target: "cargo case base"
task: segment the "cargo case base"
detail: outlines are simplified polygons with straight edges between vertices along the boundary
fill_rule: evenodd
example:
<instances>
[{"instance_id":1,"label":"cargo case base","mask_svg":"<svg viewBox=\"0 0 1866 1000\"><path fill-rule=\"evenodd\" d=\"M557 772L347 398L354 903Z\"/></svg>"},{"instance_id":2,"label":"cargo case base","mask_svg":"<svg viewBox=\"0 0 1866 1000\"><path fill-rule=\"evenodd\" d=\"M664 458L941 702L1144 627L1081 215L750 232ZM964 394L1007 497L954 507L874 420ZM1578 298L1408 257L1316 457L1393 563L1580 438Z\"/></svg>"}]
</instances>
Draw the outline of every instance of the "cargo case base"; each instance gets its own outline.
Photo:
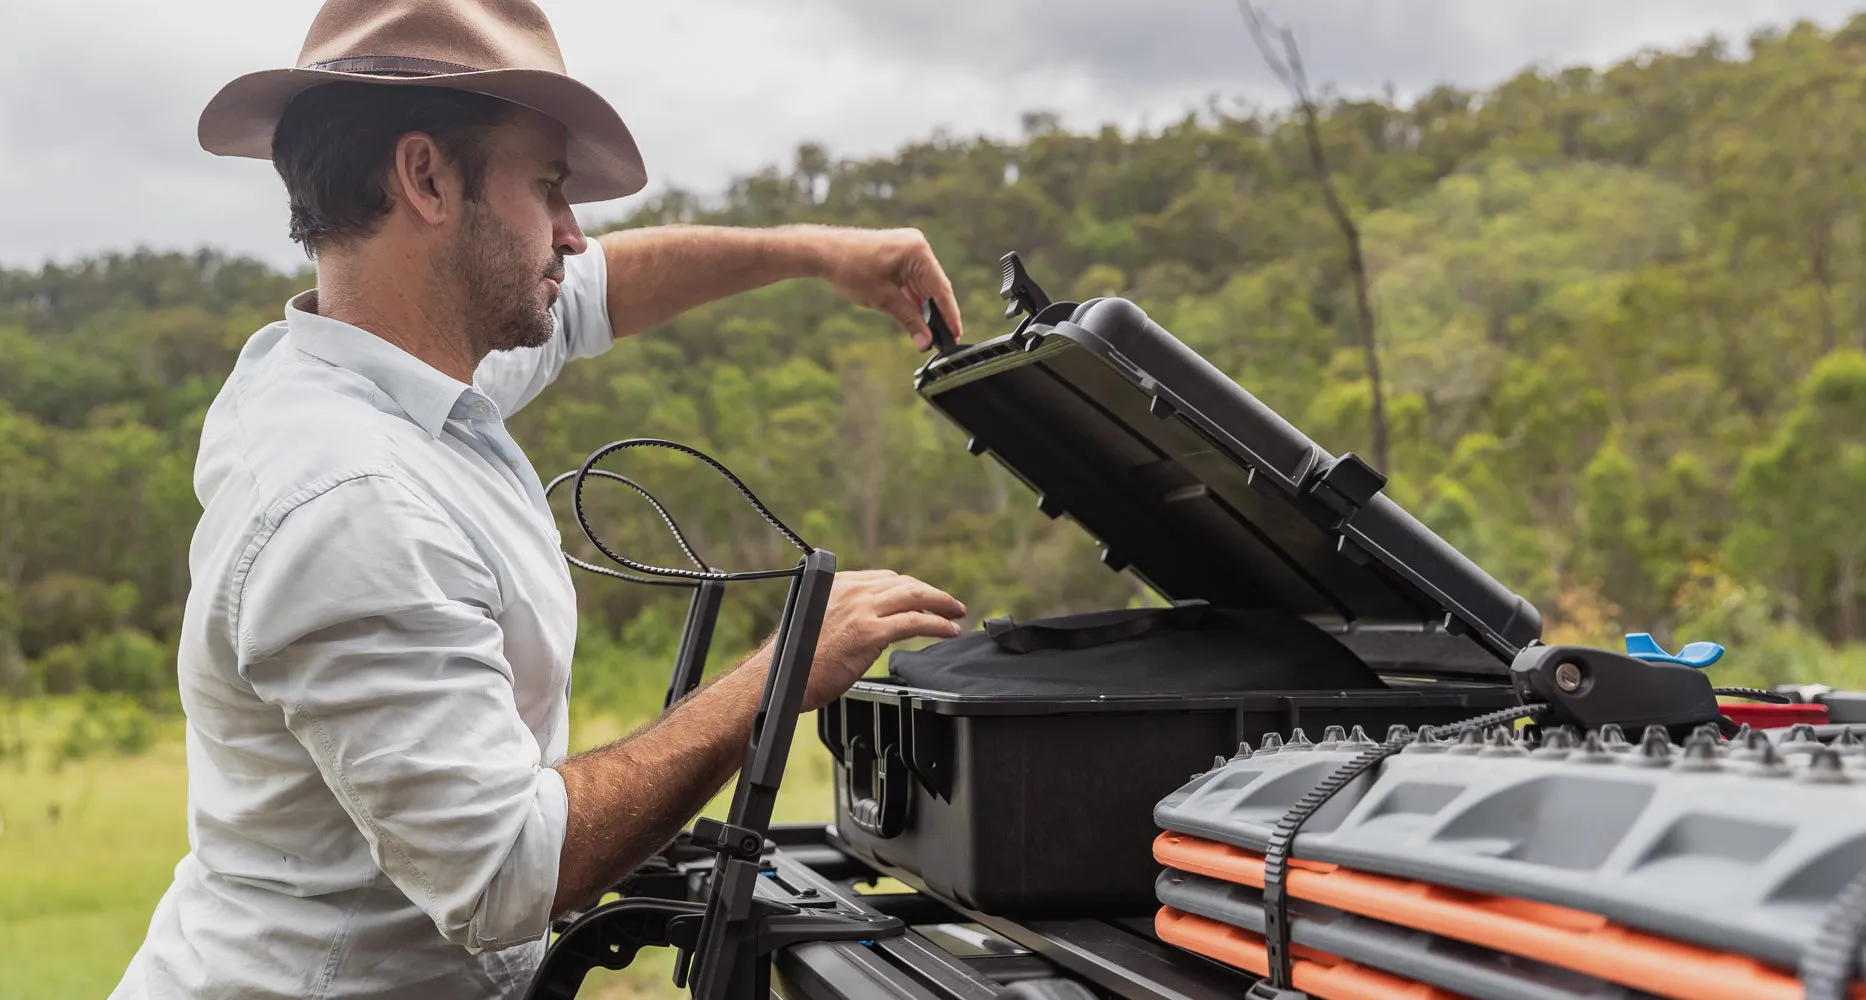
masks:
<instances>
[{"instance_id":1,"label":"cargo case base","mask_svg":"<svg viewBox=\"0 0 1866 1000\"><path fill-rule=\"evenodd\" d=\"M1446 724L1517 703L1509 688L1437 682L1378 691L1253 692L1227 695L1042 698L955 695L864 681L819 715L819 736L835 759L837 826L849 850L878 865L914 870L920 885L973 910L1025 918L1147 916L1155 909L1152 810L1159 801L1246 740L1259 745L1265 734L1303 727L1317 740L1329 725L1362 726L1377 739L1392 725Z\"/></svg>"}]
</instances>

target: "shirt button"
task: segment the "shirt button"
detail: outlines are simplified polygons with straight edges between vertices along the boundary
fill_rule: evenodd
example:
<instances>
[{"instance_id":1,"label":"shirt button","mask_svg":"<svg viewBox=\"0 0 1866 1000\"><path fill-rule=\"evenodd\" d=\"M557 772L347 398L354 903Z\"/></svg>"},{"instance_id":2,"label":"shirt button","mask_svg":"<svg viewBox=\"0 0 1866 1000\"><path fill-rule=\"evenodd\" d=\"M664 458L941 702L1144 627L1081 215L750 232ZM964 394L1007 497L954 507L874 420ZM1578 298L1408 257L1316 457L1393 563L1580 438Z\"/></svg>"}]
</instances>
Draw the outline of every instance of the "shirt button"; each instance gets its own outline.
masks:
<instances>
[{"instance_id":1,"label":"shirt button","mask_svg":"<svg viewBox=\"0 0 1866 1000\"><path fill-rule=\"evenodd\" d=\"M490 408L484 403L475 403L474 408L475 414L482 417L490 415Z\"/></svg>"}]
</instances>

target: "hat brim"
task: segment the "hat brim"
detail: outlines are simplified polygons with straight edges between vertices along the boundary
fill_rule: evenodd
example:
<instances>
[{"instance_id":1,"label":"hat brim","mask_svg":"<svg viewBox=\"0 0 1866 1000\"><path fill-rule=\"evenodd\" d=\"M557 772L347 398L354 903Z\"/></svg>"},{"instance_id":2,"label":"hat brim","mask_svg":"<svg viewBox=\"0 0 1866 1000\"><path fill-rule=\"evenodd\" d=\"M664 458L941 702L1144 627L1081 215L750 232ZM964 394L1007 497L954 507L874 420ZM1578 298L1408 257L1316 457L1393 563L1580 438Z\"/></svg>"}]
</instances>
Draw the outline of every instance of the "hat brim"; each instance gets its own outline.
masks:
<instances>
[{"instance_id":1,"label":"hat brim","mask_svg":"<svg viewBox=\"0 0 1866 1000\"><path fill-rule=\"evenodd\" d=\"M396 86L446 87L487 95L527 107L562 123L568 134L568 164L572 172L562 191L571 204L607 200L634 194L646 186L646 172L633 137L616 111L596 92L572 78L545 70L507 69L421 76L384 76L310 69L277 69L246 74L225 85L204 108L198 126L198 140L205 150L220 155L271 159L273 132L289 100L313 87L328 83L357 82Z\"/></svg>"}]
</instances>

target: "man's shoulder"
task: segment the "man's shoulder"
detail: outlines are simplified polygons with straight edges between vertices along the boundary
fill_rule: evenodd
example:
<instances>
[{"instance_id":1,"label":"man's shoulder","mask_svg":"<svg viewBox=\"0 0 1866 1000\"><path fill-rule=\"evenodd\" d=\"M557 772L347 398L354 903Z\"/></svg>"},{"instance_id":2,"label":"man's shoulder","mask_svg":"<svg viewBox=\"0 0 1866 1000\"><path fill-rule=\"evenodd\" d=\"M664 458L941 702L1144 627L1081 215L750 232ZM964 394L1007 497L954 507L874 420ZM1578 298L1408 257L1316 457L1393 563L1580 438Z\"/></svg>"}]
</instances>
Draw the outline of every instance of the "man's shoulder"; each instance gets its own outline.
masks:
<instances>
[{"instance_id":1,"label":"man's shoulder","mask_svg":"<svg viewBox=\"0 0 1866 1000\"><path fill-rule=\"evenodd\" d=\"M430 434L407 417L375 384L356 372L332 366L294 349L281 330L269 327L254 335L210 409L203 426L196 478L201 501L208 505L219 492L234 488L260 507L299 502L336 483L361 475L384 476L415 486L413 457L436 446Z\"/></svg>"}]
</instances>

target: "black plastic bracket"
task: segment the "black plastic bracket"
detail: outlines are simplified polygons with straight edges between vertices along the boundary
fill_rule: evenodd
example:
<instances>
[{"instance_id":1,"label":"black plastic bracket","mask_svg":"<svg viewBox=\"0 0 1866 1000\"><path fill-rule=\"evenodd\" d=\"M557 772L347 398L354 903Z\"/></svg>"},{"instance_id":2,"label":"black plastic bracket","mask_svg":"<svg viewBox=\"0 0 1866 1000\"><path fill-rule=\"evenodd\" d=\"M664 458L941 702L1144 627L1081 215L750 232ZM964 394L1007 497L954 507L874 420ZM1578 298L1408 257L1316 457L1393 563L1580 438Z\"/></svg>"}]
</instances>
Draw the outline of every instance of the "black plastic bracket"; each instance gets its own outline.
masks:
<instances>
[{"instance_id":1,"label":"black plastic bracket","mask_svg":"<svg viewBox=\"0 0 1866 1000\"><path fill-rule=\"evenodd\" d=\"M1000 260L1001 278L1000 297L1009 303L1004 314L1006 320L1022 313L1028 318L1034 317L1051 303L1051 299L1029 275L1021 258L1015 250L1005 254Z\"/></svg>"},{"instance_id":2,"label":"black plastic bracket","mask_svg":"<svg viewBox=\"0 0 1866 1000\"><path fill-rule=\"evenodd\" d=\"M756 909L762 909L758 923L757 951L761 956L799 943L872 940L904 933L905 924L900 918L874 913L865 913L826 909L810 909L758 899Z\"/></svg>"},{"instance_id":3,"label":"black plastic bracket","mask_svg":"<svg viewBox=\"0 0 1866 1000\"><path fill-rule=\"evenodd\" d=\"M1635 731L1649 725L1664 725L1675 741L1685 739L1700 723L1718 723L1728 737L1735 731L1721 715L1712 683L1703 671L1679 664L1645 661L1606 650L1574 646L1534 646L1523 650L1513 661L1510 672L1513 687L1522 701L1546 702L1553 707L1545 725L1569 724L1587 730L1611 723Z\"/></svg>"},{"instance_id":4,"label":"black plastic bracket","mask_svg":"<svg viewBox=\"0 0 1866 1000\"><path fill-rule=\"evenodd\" d=\"M1278 987L1267 980L1260 980L1249 989L1244 995L1245 1000L1308 1000L1309 995L1304 992L1289 988Z\"/></svg>"},{"instance_id":5,"label":"black plastic bracket","mask_svg":"<svg viewBox=\"0 0 1866 1000\"><path fill-rule=\"evenodd\" d=\"M711 818L701 818L693 824L690 842L695 848L745 860L756 860L761 856L764 840L763 836L755 831Z\"/></svg>"},{"instance_id":6,"label":"black plastic bracket","mask_svg":"<svg viewBox=\"0 0 1866 1000\"><path fill-rule=\"evenodd\" d=\"M930 298L922 304L922 319L927 325L932 336L932 346L937 357L944 356L957 350L957 341L949 323Z\"/></svg>"},{"instance_id":7,"label":"black plastic bracket","mask_svg":"<svg viewBox=\"0 0 1866 1000\"><path fill-rule=\"evenodd\" d=\"M618 970L629 966L644 947L691 948L698 936L704 908L701 904L680 900L648 898L628 898L605 904L587 912L564 929L525 995L526 1000L569 1000L576 996L589 970L599 967Z\"/></svg>"},{"instance_id":8,"label":"black plastic bracket","mask_svg":"<svg viewBox=\"0 0 1866 1000\"><path fill-rule=\"evenodd\" d=\"M932 300L928 299L921 304L921 318L927 325L932 337L930 347L933 354L915 371L914 382L917 389L923 383L934 365L942 359L958 350L957 341L948 322Z\"/></svg>"},{"instance_id":9,"label":"black plastic bracket","mask_svg":"<svg viewBox=\"0 0 1866 1000\"><path fill-rule=\"evenodd\" d=\"M1307 492L1344 520L1369 503L1388 481L1387 477L1353 453L1348 453L1323 468Z\"/></svg>"}]
</instances>

